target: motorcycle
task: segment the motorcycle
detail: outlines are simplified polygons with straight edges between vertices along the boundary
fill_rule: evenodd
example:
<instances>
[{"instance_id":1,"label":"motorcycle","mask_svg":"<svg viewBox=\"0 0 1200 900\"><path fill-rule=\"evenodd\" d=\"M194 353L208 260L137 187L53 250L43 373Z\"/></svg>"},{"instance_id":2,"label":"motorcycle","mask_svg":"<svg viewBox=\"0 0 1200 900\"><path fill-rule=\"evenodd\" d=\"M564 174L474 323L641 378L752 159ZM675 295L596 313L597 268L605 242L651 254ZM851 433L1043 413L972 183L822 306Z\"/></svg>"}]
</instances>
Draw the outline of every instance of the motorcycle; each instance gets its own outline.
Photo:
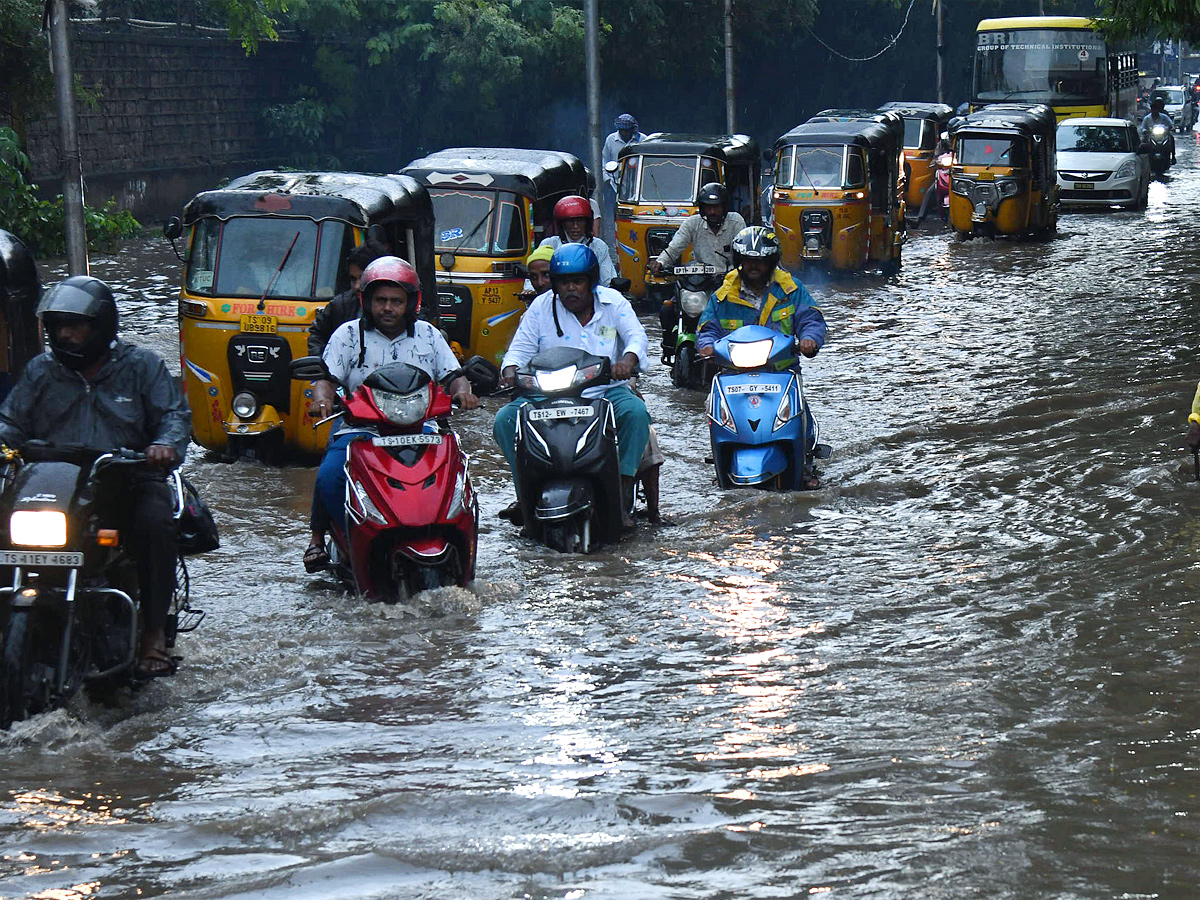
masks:
<instances>
[{"instance_id":1,"label":"motorcycle","mask_svg":"<svg viewBox=\"0 0 1200 900\"><path fill-rule=\"evenodd\" d=\"M801 375L796 367L796 339L761 325L744 325L715 343L713 359L723 367L714 378L706 404L713 460L719 487L761 487L781 490L801 489L814 459L829 459L833 449L819 442L819 430L806 403Z\"/></svg>"},{"instance_id":2,"label":"motorcycle","mask_svg":"<svg viewBox=\"0 0 1200 900\"><path fill-rule=\"evenodd\" d=\"M622 490L617 448L616 418L611 403L603 396L592 399L583 397L584 390L611 382L611 360L562 345L539 353L516 373L516 394L530 398L530 402L522 406L517 419L515 481L524 524L524 533L561 552L589 553L597 544L618 541L622 527L622 505L632 505Z\"/></svg>"},{"instance_id":3,"label":"motorcycle","mask_svg":"<svg viewBox=\"0 0 1200 900\"><path fill-rule=\"evenodd\" d=\"M673 267L672 273L676 276L674 303L677 314L675 326L675 350L671 367L671 381L675 387L697 389L705 384L710 374L710 367L698 355L696 349L696 336L699 318L707 304L711 294L719 285L725 274L724 270L713 265L692 264Z\"/></svg>"},{"instance_id":4,"label":"motorcycle","mask_svg":"<svg viewBox=\"0 0 1200 900\"><path fill-rule=\"evenodd\" d=\"M0 564L7 574L0 595L3 623L3 654L0 660L0 728L38 713L65 706L83 688L93 691L133 686L140 680L136 667L144 622L140 614L136 559L122 546L121 535L95 497L115 489L109 480L120 471L146 466L145 455L127 450L109 452L31 442L20 452L4 449L0 474L2 489L0 528ZM175 592L166 627L166 647L173 647L178 634L195 630L205 613L190 606L188 575L182 545L176 563ZM178 523L188 505L184 482L177 470L167 477L175 498L175 517Z\"/></svg>"},{"instance_id":5,"label":"motorcycle","mask_svg":"<svg viewBox=\"0 0 1200 900\"><path fill-rule=\"evenodd\" d=\"M363 437L349 445L346 462L345 531L333 529L328 548L331 570L349 587L365 597L391 603L404 602L421 591L454 585L467 587L475 578L478 523L478 500L470 480L468 458L447 422L454 404L445 389L422 370L403 362L379 367L340 405L345 426L362 431ZM291 363L291 377L304 380L331 379L320 357L303 357ZM455 370L444 382L460 376L463 370Z\"/></svg>"},{"instance_id":6,"label":"motorcycle","mask_svg":"<svg viewBox=\"0 0 1200 900\"><path fill-rule=\"evenodd\" d=\"M1172 135L1169 127L1164 124L1156 124L1151 127L1147 136L1148 154L1151 171L1158 176L1164 173L1171 167L1171 151Z\"/></svg>"}]
</instances>

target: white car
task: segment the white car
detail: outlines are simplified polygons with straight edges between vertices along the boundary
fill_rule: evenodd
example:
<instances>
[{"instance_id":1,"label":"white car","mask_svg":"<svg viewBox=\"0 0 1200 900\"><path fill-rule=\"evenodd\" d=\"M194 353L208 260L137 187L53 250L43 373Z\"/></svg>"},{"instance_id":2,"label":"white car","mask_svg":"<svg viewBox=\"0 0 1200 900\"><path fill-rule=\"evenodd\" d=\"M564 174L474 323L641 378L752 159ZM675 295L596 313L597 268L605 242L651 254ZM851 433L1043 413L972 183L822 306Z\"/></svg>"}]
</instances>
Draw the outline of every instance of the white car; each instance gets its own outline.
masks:
<instances>
[{"instance_id":1,"label":"white car","mask_svg":"<svg viewBox=\"0 0 1200 900\"><path fill-rule=\"evenodd\" d=\"M1117 205L1134 208L1145 208L1151 169L1147 154L1141 151L1141 139L1136 125L1124 119L1108 118L1073 118L1062 121L1056 132L1056 160L1060 202L1064 205Z\"/></svg>"},{"instance_id":2,"label":"white car","mask_svg":"<svg viewBox=\"0 0 1200 900\"><path fill-rule=\"evenodd\" d=\"M1151 94L1151 102L1157 98L1163 99L1165 104L1164 112L1171 117L1177 130L1182 131L1189 130L1193 123L1189 121L1191 110L1185 112L1183 108L1185 99L1190 94L1190 88L1178 85L1172 86L1161 86L1154 89Z\"/></svg>"}]
</instances>

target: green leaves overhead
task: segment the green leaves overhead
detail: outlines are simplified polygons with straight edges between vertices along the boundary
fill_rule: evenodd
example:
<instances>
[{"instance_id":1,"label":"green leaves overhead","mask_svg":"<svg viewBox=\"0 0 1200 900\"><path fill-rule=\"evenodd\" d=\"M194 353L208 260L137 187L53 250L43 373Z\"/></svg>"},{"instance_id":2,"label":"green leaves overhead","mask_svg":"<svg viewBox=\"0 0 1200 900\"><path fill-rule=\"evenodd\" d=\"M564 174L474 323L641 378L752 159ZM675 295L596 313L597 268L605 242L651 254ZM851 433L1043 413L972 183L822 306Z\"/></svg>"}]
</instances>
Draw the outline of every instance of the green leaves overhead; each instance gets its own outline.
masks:
<instances>
[{"instance_id":1,"label":"green leaves overhead","mask_svg":"<svg viewBox=\"0 0 1200 900\"><path fill-rule=\"evenodd\" d=\"M1145 34L1160 37L1200 42L1200 4L1195 0L1101 0L1100 4L1105 18L1106 31L1118 37L1134 37Z\"/></svg>"}]
</instances>

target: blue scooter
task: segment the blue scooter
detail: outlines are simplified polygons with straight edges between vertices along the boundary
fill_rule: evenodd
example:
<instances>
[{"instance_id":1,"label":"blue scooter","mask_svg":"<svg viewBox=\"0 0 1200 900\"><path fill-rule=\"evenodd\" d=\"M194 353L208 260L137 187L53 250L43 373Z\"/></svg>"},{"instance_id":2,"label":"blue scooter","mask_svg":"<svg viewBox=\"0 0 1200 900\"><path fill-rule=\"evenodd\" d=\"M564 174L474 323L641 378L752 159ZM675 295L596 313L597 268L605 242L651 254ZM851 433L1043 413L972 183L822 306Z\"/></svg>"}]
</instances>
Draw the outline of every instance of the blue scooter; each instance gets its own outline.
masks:
<instances>
[{"instance_id":1,"label":"blue scooter","mask_svg":"<svg viewBox=\"0 0 1200 900\"><path fill-rule=\"evenodd\" d=\"M797 358L796 339L761 325L745 325L715 343L713 360L723 367L714 378L706 404L712 451L718 482L721 487L756 487L790 490L802 489L814 459L828 459L833 449L819 442L819 430L806 404Z\"/></svg>"}]
</instances>

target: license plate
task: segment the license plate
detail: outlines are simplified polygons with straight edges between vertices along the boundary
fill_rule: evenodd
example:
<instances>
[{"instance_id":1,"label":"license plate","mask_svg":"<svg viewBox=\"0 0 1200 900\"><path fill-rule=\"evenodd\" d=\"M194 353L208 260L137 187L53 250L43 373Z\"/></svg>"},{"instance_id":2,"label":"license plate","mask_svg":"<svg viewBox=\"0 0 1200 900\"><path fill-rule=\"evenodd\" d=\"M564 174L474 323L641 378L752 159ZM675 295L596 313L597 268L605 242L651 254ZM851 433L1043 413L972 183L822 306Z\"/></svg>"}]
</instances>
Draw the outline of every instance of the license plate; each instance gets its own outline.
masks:
<instances>
[{"instance_id":1,"label":"license plate","mask_svg":"<svg viewBox=\"0 0 1200 900\"><path fill-rule=\"evenodd\" d=\"M0 554L0 565L28 567L82 567L84 558L83 552L29 551L22 551L2 550Z\"/></svg>"},{"instance_id":2,"label":"license plate","mask_svg":"<svg viewBox=\"0 0 1200 900\"><path fill-rule=\"evenodd\" d=\"M754 384L737 384L725 386L723 391L727 394L769 394L780 393L782 389L781 385L774 383L765 383L760 385Z\"/></svg>"},{"instance_id":3,"label":"license plate","mask_svg":"<svg viewBox=\"0 0 1200 900\"><path fill-rule=\"evenodd\" d=\"M716 266L699 264L691 264L687 265L677 266L673 268L673 274L678 275L682 275L703 274L707 275L723 273L719 271Z\"/></svg>"},{"instance_id":4,"label":"license plate","mask_svg":"<svg viewBox=\"0 0 1200 900\"><path fill-rule=\"evenodd\" d=\"M529 412L529 419L535 421L568 418L585 418L595 416L595 409L590 406L573 406L571 407L563 407L533 410Z\"/></svg>"},{"instance_id":5,"label":"license plate","mask_svg":"<svg viewBox=\"0 0 1200 900\"><path fill-rule=\"evenodd\" d=\"M1075 182L1074 185L1074 189L1079 190L1094 190L1096 184L1088 182Z\"/></svg>"},{"instance_id":6,"label":"license plate","mask_svg":"<svg viewBox=\"0 0 1200 900\"><path fill-rule=\"evenodd\" d=\"M242 332L275 334L277 331L277 317L272 315L242 315L240 318L240 329Z\"/></svg>"},{"instance_id":7,"label":"license plate","mask_svg":"<svg viewBox=\"0 0 1200 900\"><path fill-rule=\"evenodd\" d=\"M386 447L441 445L444 439L444 435L436 434L423 434L381 436L373 438L372 442L375 446Z\"/></svg>"}]
</instances>

